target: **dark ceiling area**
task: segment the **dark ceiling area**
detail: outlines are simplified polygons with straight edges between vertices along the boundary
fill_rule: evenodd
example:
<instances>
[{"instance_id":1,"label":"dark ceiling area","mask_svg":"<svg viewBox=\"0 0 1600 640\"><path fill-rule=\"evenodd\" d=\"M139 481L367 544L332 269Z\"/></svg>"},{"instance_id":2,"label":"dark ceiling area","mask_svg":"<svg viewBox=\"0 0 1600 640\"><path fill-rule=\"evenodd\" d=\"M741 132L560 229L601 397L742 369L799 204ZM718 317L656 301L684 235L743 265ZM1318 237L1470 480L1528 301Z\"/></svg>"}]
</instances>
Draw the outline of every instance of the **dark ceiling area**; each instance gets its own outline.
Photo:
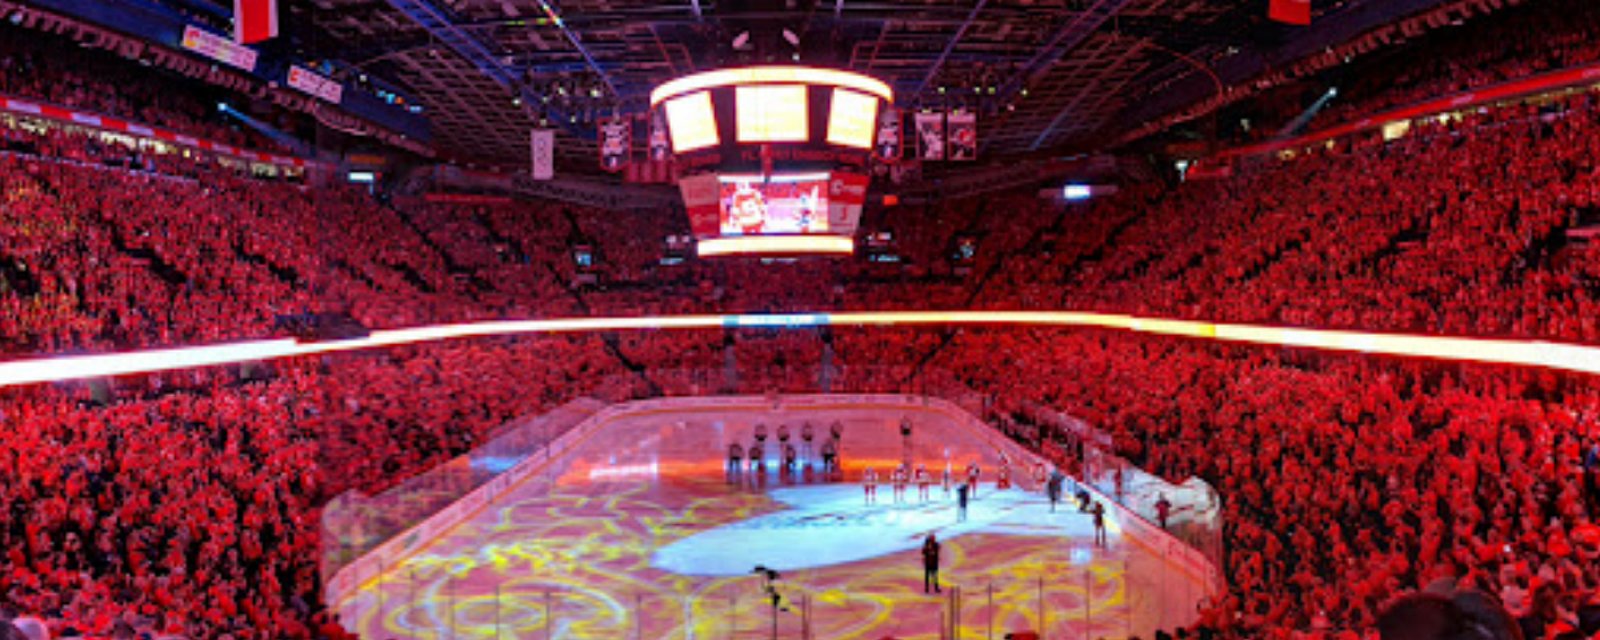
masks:
<instances>
[{"instance_id":1,"label":"dark ceiling area","mask_svg":"<svg viewBox=\"0 0 1600 640\"><path fill-rule=\"evenodd\" d=\"M901 108L961 108L978 112L983 157L1094 150L1137 124L1123 114L1177 82L1206 71L1242 49L1273 51L1304 31L1266 20L1266 0L974 0L959 3L909 0L685 0L660 4L627 0L287 0L299 45L309 56L335 61L350 73L366 73L399 85L423 103L445 156L488 164L526 162L528 131L544 122L561 131L560 157L574 169L594 162L593 120L646 110L648 92L660 82L696 71L757 62L793 63L846 68L890 82ZM1317 3L1318 20L1385 0L1348 0L1342 4Z\"/></svg>"}]
</instances>

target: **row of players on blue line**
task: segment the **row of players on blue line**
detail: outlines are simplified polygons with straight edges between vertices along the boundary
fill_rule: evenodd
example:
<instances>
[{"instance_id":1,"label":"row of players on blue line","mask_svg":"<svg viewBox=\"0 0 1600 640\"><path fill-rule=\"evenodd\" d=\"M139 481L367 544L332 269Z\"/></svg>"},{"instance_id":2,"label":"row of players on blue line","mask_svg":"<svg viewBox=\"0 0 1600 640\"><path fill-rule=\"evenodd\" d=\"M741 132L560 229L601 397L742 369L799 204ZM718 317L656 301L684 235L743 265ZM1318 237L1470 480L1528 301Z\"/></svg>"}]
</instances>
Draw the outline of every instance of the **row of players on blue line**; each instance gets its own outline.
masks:
<instances>
[{"instance_id":1,"label":"row of players on blue line","mask_svg":"<svg viewBox=\"0 0 1600 640\"><path fill-rule=\"evenodd\" d=\"M767 430L765 424L757 424L754 429L754 441L747 450L737 442L730 444L728 452L728 469L731 474L744 470L743 462L748 459L750 472L758 472L764 469L765 445ZM838 472L838 450L843 428L842 423L835 421L830 427L829 438L822 442L820 450L823 471L830 475ZM787 425L779 425L777 429L777 449L781 457L783 470L792 471L800 464L801 453L790 440L790 433ZM806 454L810 453L815 435L812 425L808 422L803 424L800 435Z\"/></svg>"}]
</instances>

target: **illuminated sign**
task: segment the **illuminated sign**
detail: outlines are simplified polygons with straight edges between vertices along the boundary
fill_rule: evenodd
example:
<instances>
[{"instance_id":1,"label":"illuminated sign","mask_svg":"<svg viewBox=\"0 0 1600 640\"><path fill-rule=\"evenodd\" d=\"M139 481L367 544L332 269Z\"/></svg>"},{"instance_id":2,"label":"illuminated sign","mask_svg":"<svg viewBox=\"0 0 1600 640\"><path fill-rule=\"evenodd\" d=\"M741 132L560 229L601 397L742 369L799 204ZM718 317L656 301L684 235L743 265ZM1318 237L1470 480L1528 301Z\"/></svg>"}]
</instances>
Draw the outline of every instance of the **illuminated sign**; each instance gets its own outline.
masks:
<instances>
[{"instance_id":1,"label":"illuminated sign","mask_svg":"<svg viewBox=\"0 0 1600 640\"><path fill-rule=\"evenodd\" d=\"M736 87L735 94L737 141L742 142L805 142L808 138L807 105L806 87L802 85L759 85Z\"/></svg>"},{"instance_id":2,"label":"illuminated sign","mask_svg":"<svg viewBox=\"0 0 1600 640\"><path fill-rule=\"evenodd\" d=\"M675 152L680 153L718 145L720 140L709 93L703 91L673 99L665 104L670 135Z\"/></svg>"},{"instance_id":3,"label":"illuminated sign","mask_svg":"<svg viewBox=\"0 0 1600 640\"><path fill-rule=\"evenodd\" d=\"M712 238L700 240L697 245L697 255L702 256L718 256L748 254L762 255L781 254L852 254L854 250L854 239L847 236L821 235L759 235Z\"/></svg>"},{"instance_id":4,"label":"illuminated sign","mask_svg":"<svg viewBox=\"0 0 1600 640\"><path fill-rule=\"evenodd\" d=\"M184 48L206 57L246 71L252 71L256 65L258 54L254 50L235 43L227 37L216 35L188 24L184 31L181 43Z\"/></svg>"},{"instance_id":5,"label":"illuminated sign","mask_svg":"<svg viewBox=\"0 0 1600 640\"><path fill-rule=\"evenodd\" d=\"M287 83L290 87L337 105L342 99L342 86L335 81L297 65L291 65L287 75Z\"/></svg>"},{"instance_id":6,"label":"illuminated sign","mask_svg":"<svg viewBox=\"0 0 1600 640\"><path fill-rule=\"evenodd\" d=\"M826 141L831 144L869 150L873 144L873 137L877 124L877 100L873 97L847 89L835 88L832 94Z\"/></svg>"},{"instance_id":7,"label":"illuminated sign","mask_svg":"<svg viewBox=\"0 0 1600 640\"><path fill-rule=\"evenodd\" d=\"M1539 367L1600 375L1600 347L1529 340L1487 339L1310 329L1139 317L1117 314L1064 311L956 311L847 312L770 315L758 314L613 317L495 321L376 330L365 337L338 341L306 343L287 338L108 354L59 356L0 362L0 387L183 369L472 337L559 332L680 329L718 329L729 326L874 326L979 325L1094 327L1191 338L1362 353ZM713 251L763 243L824 243L846 253L852 248L852 239L840 236L755 236L701 241L701 255L710 244ZM774 253L771 246L755 249L755 253Z\"/></svg>"}]
</instances>

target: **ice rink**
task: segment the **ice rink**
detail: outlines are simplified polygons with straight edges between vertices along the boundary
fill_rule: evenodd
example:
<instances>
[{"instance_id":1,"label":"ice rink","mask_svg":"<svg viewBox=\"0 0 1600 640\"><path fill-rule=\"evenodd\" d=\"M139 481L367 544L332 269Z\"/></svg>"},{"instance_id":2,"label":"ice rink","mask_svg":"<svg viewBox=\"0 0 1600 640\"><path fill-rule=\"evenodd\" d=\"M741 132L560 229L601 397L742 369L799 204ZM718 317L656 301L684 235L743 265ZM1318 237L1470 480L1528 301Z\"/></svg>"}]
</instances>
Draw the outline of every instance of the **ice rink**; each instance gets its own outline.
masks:
<instances>
[{"instance_id":1,"label":"ice rink","mask_svg":"<svg viewBox=\"0 0 1600 640\"><path fill-rule=\"evenodd\" d=\"M718 399L717 406L695 405L692 400L614 415L510 492L339 603L341 617L364 638L770 638L946 638L1002 638L1008 632L1033 629L1050 638L1120 638L1187 621L1200 595L1199 579L1169 567L1144 545L1123 537L1114 517L1108 519L1108 545L1095 547L1091 517L1065 502L1053 514L1020 449L986 427L910 402L848 404L823 400L799 406L753 400L741 406ZM911 419L911 453L935 478L926 501L913 483L898 503L887 474L905 453L901 418ZM800 425L813 424L817 451L836 420L841 426L842 482L825 479L816 450L806 455ZM937 481L948 463L959 479L974 460L983 469L979 487L963 521L954 496ZM728 472L729 443L749 447L757 423L768 430L764 469ZM930 532L942 542L941 594L924 594L920 545ZM780 423L810 468L785 472L775 456ZM875 504L866 504L861 477L870 466L884 479ZM1011 460L1015 487L1000 492L994 488L1002 452ZM757 565L777 571L775 611Z\"/></svg>"}]
</instances>

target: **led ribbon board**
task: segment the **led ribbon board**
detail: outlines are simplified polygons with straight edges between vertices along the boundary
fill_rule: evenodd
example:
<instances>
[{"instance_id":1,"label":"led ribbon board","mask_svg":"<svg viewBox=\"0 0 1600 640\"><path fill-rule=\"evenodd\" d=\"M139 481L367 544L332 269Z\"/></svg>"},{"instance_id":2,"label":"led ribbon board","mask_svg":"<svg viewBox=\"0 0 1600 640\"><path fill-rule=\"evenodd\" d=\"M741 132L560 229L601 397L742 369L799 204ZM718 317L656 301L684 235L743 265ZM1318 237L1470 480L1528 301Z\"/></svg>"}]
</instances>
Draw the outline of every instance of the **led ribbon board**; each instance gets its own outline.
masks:
<instances>
[{"instance_id":1,"label":"led ribbon board","mask_svg":"<svg viewBox=\"0 0 1600 640\"><path fill-rule=\"evenodd\" d=\"M1538 367L1600 375L1600 347L1541 341L1486 339L1292 328L1137 317L1118 314L1060 311L900 311L896 312L849 312L771 315L761 314L650 316L627 318L591 318L481 322L374 331L365 338L331 342L301 343L288 338L110 354L61 356L0 363L0 387L173 370L469 337L517 334L658 329L710 329L746 326L786 327L847 326L990 325L1097 327L1190 338L1445 360Z\"/></svg>"}]
</instances>

